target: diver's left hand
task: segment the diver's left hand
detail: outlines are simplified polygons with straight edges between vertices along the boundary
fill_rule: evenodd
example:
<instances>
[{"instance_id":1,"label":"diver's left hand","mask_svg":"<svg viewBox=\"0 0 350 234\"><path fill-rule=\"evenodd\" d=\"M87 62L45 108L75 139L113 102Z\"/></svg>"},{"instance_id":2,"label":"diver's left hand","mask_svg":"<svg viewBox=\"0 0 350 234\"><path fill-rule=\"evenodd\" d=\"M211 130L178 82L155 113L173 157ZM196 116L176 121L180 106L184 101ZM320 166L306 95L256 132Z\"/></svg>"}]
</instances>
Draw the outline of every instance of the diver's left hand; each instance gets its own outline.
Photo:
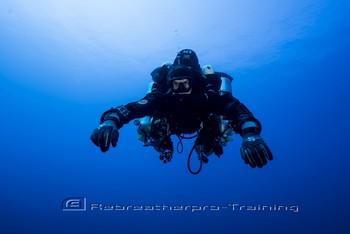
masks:
<instances>
[{"instance_id":1,"label":"diver's left hand","mask_svg":"<svg viewBox=\"0 0 350 234\"><path fill-rule=\"evenodd\" d=\"M243 137L241 149L241 155L245 163L250 165L253 168L257 167L260 168L267 164L268 160L273 160L273 156L269 148L259 134L250 134Z\"/></svg>"}]
</instances>

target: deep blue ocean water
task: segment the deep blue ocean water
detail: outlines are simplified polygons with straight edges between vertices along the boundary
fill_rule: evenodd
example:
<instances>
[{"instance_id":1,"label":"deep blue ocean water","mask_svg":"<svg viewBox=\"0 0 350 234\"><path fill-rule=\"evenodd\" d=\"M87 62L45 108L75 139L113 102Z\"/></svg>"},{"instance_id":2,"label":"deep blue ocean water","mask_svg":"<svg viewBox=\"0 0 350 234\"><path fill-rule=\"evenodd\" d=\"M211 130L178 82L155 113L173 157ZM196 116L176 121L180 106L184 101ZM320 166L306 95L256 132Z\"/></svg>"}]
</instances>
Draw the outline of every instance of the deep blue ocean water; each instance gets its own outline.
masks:
<instances>
[{"instance_id":1,"label":"deep blue ocean water","mask_svg":"<svg viewBox=\"0 0 350 234\"><path fill-rule=\"evenodd\" d=\"M349 80L350 38L349 1L312 0L282 1L176 1L35 1L2 0L0 4L0 94L1 101L0 134L0 233L257 233L350 233L349 220L349 187L350 181L348 143L350 136ZM216 70L228 73L234 77L233 88L234 96L247 105L264 126L262 134L276 158L261 169L252 169L243 162L239 154L241 139L236 135L220 159L212 156L199 175L193 176L187 171L186 159L193 142L185 141L185 153L175 155L171 163L163 165L153 149L144 147L137 139L136 127L131 123L121 128L118 146L104 154L90 142L89 135L98 124L101 113L111 107L137 100L145 94L152 70L163 63L174 59L176 52L185 48L191 48L197 52L201 64L212 64ZM62 208L83 209L86 202L85 211L67 211ZM277 206L288 207L278 211Z\"/></svg>"}]
</instances>

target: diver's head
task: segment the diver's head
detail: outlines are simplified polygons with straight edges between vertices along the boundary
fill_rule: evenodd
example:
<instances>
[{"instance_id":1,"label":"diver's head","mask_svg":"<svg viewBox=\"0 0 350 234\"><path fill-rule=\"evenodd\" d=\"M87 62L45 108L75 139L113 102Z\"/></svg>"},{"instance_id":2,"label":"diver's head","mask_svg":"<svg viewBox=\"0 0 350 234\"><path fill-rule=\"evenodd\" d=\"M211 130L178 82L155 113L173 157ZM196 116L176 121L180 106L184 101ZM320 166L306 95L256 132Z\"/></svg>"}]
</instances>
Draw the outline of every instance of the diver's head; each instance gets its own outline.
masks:
<instances>
[{"instance_id":1,"label":"diver's head","mask_svg":"<svg viewBox=\"0 0 350 234\"><path fill-rule=\"evenodd\" d=\"M198 58L196 54L193 50L189 49L184 49L179 52L178 52L173 64L176 65L185 65L190 67L195 71L200 71L200 67Z\"/></svg>"},{"instance_id":2,"label":"diver's head","mask_svg":"<svg viewBox=\"0 0 350 234\"><path fill-rule=\"evenodd\" d=\"M192 88L194 80L194 75L191 68L187 66L181 65L174 65L170 70L167 77L167 81L170 88L171 87L174 94L189 94L192 92Z\"/></svg>"}]
</instances>

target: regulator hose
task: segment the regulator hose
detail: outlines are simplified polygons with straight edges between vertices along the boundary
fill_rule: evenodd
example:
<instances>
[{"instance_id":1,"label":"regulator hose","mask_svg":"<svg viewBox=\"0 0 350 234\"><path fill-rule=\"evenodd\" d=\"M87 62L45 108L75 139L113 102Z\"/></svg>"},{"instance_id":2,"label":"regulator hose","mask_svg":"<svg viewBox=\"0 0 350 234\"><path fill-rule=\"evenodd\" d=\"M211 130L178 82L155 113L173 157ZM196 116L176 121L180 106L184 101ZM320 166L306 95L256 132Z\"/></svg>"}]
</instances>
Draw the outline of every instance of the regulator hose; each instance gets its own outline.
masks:
<instances>
[{"instance_id":1,"label":"regulator hose","mask_svg":"<svg viewBox=\"0 0 350 234\"><path fill-rule=\"evenodd\" d=\"M200 173L202 169L203 163L203 159L201 158L203 158L200 154L200 165L197 171L194 171L192 170L190 165L192 154L195 148L196 144L197 143L195 143L192 148L190 152L188 157L187 164L188 169L191 174L196 175Z\"/></svg>"}]
</instances>

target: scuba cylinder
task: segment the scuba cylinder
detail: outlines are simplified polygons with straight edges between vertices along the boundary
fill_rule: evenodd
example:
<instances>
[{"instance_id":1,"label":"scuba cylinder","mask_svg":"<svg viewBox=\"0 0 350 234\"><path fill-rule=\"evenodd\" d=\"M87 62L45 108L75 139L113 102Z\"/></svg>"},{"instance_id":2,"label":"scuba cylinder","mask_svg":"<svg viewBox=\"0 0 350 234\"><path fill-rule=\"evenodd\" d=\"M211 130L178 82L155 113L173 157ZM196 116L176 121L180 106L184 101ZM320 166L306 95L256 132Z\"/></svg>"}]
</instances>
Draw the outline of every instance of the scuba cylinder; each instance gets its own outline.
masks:
<instances>
[{"instance_id":1,"label":"scuba cylinder","mask_svg":"<svg viewBox=\"0 0 350 234\"><path fill-rule=\"evenodd\" d=\"M218 74L220 76L221 80L221 84L220 91L223 92L224 92L232 94L232 84L233 78L227 74L225 73L219 72L215 73Z\"/></svg>"},{"instance_id":2,"label":"scuba cylinder","mask_svg":"<svg viewBox=\"0 0 350 234\"><path fill-rule=\"evenodd\" d=\"M160 153L160 159L164 162L162 163L166 163L171 161L174 149L173 148L173 144L170 137L169 128L169 124L166 118L157 118L154 116L146 116L139 119L134 120L134 125L138 126L137 130L138 136L138 140L142 141L144 146L153 146L155 150ZM151 82L148 87L147 94L151 93L155 89L156 82Z\"/></svg>"},{"instance_id":3,"label":"scuba cylinder","mask_svg":"<svg viewBox=\"0 0 350 234\"><path fill-rule=\"evenodd\" d=\"M233 140L232 137L234 131L231 125L231 121L227 120L224 119L222 115L221 117L221 121L219 126L220 128L220 145L225 146L226 146L227 142ZM221 84L220 91L223 93L228 93L232 95L232 84L233 78L229 75L225 73L219 72L217 72L221 79Z\"/></svg>"},{"instance_id":4,"label":"scuba cylinder","mask_svg":"<svg viewBox=\"0 0 350 234\"><path fill-rule=\"evenodd\" d=\"M212 66L210 65L204 65L202 68L202 74L205 75L215 75L220 78L221 82L219 91L222 95L227 94L233 95L232 94L232 84L233 78L229 75L225 73L221 72L216 72ZM220 118L219 125L220 134L218 138L216 139L218 144L221 146L226 146L226 145L228 141L232 141L233 128L231 126L231 121L227 120L225 120L223 116L217 116Z\"/></svg>"},{"instance_id":5,"label":"scuba cylinder","mask_svg":"<svg viewBox=\"0 0 350 234\"><path fill-rule=\"evenodd\" d=\"M151 131L151 117L149 116L145 116L145 117L138 119L135 120L134 123L137 127L138 126L137 130L138 136L138 140L142 141L145 145L147 141Z\"/></svg>"}]
</instances>

